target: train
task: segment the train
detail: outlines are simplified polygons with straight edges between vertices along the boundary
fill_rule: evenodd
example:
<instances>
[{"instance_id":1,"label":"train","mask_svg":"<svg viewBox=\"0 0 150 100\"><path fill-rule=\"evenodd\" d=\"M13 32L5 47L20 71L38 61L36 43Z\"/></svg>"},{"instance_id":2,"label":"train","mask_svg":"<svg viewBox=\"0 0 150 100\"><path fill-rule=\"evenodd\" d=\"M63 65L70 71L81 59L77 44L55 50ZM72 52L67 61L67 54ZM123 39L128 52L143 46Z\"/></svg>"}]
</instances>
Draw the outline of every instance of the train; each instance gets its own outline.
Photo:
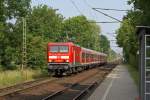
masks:
<instances>
[{"instance_id":1,"label":"train","mask_svg":"<svg viewBox=\"0 0 150 100\"><path fill-rule=\"evenodd\" d=\"M74 42L59 42L55 43L48 43L47 48L47 56L48 68L48 72L54 75L71 75L69 74L80 72L87 69L92 68L97 66L102 65L107 63L107 54L106 54L92 50L85 48L82 47L73 43Z\"/></svg>"}]
</instances>

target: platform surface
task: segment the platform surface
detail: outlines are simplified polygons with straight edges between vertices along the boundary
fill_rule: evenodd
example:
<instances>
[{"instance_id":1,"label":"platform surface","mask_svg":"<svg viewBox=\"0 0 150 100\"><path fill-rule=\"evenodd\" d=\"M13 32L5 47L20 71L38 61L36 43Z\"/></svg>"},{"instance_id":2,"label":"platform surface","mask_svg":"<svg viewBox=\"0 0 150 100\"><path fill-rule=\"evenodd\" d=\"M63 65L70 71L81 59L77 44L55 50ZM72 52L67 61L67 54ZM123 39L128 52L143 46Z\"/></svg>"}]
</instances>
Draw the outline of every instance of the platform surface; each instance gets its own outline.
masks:
<instances>
[{"instance_id":1,"label":"platform surface","mask_svg":"<svg viewBox=\"0 0 150 100\"><path fill-rule=\"evenodd\" d=\"M101 84L93 93L88 99L89 100L135 100L135 99L138 95L137 87L134 82L130 75L126 66L122 65L118 65L107 77Z\"/></svg>"}]
</instances>

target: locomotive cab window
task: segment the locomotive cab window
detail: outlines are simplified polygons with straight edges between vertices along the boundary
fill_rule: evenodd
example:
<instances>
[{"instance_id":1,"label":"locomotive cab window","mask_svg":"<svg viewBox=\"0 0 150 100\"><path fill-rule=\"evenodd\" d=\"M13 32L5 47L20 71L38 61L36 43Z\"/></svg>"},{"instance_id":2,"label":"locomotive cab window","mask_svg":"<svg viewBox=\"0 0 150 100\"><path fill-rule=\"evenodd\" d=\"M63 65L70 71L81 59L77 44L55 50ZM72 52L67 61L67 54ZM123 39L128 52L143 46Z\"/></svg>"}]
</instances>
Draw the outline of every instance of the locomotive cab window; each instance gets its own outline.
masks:
<instances>
[{"instance_id":1,"label":"locomotive cab window","mask_svg":"<svg viewBox=\"0 0 150 100\"><path fill-rule=\"evenodd\" d=\"M58 52L59 50L58 46L50 46L50 52Z\"/></svg>"},{"instance_id":2,"label":"locomotive cab window","mask_svg":"<svg viewBox=\"0 0 150 100\"><path fill-rule=\"evenodd\" d=\"M59 52L68 52L68 46L59 46Z\"/></svg>"},{"instance_id":3,"label":"locomotive cab window","mask_svg":"<svg viewBox=\"0 0 150 100\"><path fill-rule=\"evenodd\" d=\"M69 50L68 46L50 46L50 52L58 52L65 53L69 51Z\"/></svg>"}]
</instances>

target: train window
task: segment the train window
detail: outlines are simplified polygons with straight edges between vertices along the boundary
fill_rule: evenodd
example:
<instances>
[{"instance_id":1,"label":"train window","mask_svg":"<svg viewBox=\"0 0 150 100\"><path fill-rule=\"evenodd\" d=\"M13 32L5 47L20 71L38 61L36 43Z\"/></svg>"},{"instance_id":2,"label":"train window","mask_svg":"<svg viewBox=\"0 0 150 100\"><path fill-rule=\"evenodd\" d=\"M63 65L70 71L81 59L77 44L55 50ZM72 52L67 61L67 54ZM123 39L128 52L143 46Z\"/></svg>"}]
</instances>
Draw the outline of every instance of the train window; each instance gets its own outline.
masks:
<instances>
[{"instance_id":1,"label":"train window","mask_svg":"<svg viewBox=\"0 0 150 100\"><path fill-rule=\"evenodd\" d=\"M89 54L87 54L87 58L89 58Z\"/></svg>"},{"instance_id":2,"label":"train window","mask_svg":"<svg viewBox=\"0 0 150 100\"><path fill-rule=\"evenodd\" d=\"M50 46L50 52L58 52L59 50L58 46Z\"/></svg>"},{"instance_id":3,"label":"train window","mask_svg":"<svg viewBox=\"0 0 150 100\"><path fill-rule=\"evenodd\" d=\"M86 59L88 55L85 53L85 57Z\"/></svg>"},{"instance_id":4,"label":"train window","mask_svg":"<svg viewBox=\"0 0 150 100\"><path fill-rule=\"evenodd\" d=\"M63 52L68 52L69 49L68 46L50 46L50 52L60 52L65 53Z\"/></svg>"},{"instance_id":5,"label":"train window","mask_svg":"<svg viewBox=\"0 0 150 100\"><path fill-rule=\"evenodd\" d=\"M59 52L68 52L68 46L59 46Z\"/></svg>"},{"instance_id":6,"label":"train window","mask_svg":"<svg viewBox=\"0 0 150 100\"><path fill-rule=\"evenodd\" d=\"M82 53L82 58L84 58L84 53Z\"/></svg>"}]
</instances>

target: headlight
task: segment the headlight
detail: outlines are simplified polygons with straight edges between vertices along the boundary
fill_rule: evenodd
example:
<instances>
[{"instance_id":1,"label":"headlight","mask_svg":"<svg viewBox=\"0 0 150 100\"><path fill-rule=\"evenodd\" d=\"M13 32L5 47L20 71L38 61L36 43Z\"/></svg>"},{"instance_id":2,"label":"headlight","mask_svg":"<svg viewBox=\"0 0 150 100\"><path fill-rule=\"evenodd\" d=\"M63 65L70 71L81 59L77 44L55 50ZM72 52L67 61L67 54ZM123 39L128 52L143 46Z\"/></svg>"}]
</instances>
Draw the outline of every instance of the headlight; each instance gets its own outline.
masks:
<instances>
[{"instance_id":1,"label":"headlight","mask_svg":"<svg viewBox=\"0 0 150 100\"><path fill-rule=\"evenodd\" d=\"M61 59L69 59L69 56L61 56Z\"/></svg>"},{"instance_id":2,"label":"headlight","mask_svg":"<svg viewBox=\"0 0 150 100\"><path fill-rule=\"evenodd\" d=\"M69 60L66 60L66 62L69 62Z\"/></svg>"},{"instance_id":3,"label":"headlight","mask_svg":"<svg viewBox=\"0 0 150 100\"><path fill-rule=\"evenodd\" d=\"M56 59L58 57L56 56L49 56L50 59Z\"/></svg>"}]
</instances>

